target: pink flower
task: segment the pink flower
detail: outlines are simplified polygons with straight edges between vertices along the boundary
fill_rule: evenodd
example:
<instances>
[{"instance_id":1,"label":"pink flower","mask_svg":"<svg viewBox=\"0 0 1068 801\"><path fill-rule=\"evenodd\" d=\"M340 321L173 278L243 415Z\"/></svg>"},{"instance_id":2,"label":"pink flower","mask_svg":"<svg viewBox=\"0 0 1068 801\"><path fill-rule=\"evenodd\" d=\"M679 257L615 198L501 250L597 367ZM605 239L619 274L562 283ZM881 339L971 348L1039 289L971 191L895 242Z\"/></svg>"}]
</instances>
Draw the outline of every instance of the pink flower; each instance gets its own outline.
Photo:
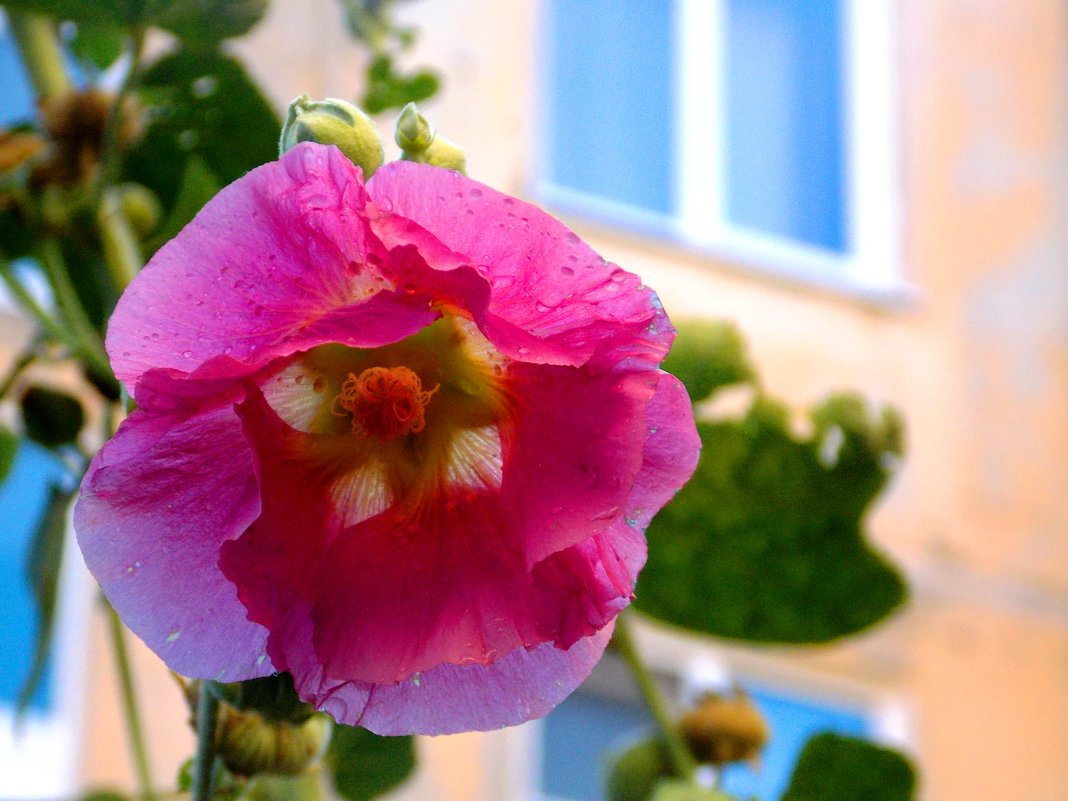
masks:
<instances>
[{"instance_id":1,"label":"pink flower","mask_svg":"<svg viewBox=\"0 0 1068 801\"><path fill-rule=\"evenodd\" d=\"M225 188L144 270L119 301L106 338L113 366L140 406L95 459L84 482L74 522L88 565L127 624L178 673L229 682L289 670L300 695L339 720L388 734L496 728L543 715L577 686L599 658L645 559L644 526L691 474L699 450L689 401L677 380L657 369L674 333L653 292L597 255L565 227L538 209L449 171L411 163L390 163L365 185L358 170L334 149L306 143Z\"/></svg>"}]
</instances>

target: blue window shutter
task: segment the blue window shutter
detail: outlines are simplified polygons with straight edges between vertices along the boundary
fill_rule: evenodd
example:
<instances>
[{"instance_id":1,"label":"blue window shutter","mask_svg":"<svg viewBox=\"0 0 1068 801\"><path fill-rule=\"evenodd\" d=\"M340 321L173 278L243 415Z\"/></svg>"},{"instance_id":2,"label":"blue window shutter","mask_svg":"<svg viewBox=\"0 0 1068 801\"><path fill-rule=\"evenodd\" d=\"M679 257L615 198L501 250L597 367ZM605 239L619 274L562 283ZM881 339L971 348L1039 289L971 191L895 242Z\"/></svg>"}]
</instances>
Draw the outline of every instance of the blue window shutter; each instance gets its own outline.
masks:
<instances>
[{"instance_id":1,"label":"blue window shutter","mask_svg":"<svg viewBox=\"0 0 1068 801\"><path fill-rule=\"evenodd\" d=\"M725 124L724 159L726 175L726 217L733 224L841 252L849 250L846 191L843 14L840 0L728 0L724 23L723 85Z\"/></svg>"},{"instance_id":2,"label":"blue window shutter","mask_svg":"<svg viewBox=\"0 0 1068 801\"><path fill-rule=\"evenodd\" d=\"M24 440L20 445L13 468L0 488L0 518L4 523L0 544L0 621L0 641L5 645L0 651L0 706L13 707L31 668L37 625L37 609L27 572L30 547L39 520L44 513L51 483L69 481L69 475L51 454L43 448ZM31 710L46 711L52 704L52 669L48 666L30 703Z\"/></svg>"},{"instance_id":3,"label":"blue window shutter","mask_svg":"<svg viewBox=\"0 0 1068 801\"><path fill-rule=\"evenodd\" d=\"M550 0L546 4L544 52L547 56L547 77L544 86L546 177L555 185L659 213L673 213L674 116L673 77L673 3L668 0Z\"/></svg>"}]
</instances>

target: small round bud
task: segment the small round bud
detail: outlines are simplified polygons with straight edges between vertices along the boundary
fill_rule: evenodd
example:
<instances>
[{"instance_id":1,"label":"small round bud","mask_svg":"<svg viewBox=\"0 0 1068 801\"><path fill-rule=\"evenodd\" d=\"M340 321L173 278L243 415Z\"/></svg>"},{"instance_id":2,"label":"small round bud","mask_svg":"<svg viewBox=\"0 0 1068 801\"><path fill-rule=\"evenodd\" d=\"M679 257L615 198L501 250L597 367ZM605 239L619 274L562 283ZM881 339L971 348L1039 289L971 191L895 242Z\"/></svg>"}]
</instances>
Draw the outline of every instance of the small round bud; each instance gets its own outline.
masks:
<instances>
[{"instance_id":1,"label":"small round bud","mask_svg":"<svg viewBox=\"0 0 1068 801\"><path fill-rule=\"evenodd\" d=\"M418 110L416 104L409 102L401 111L396 121L394 137L397 144L405 153L414 154L422 153L429 147L434 138L434 132L428 121Z\"/></svg>"},{"instance_id":2,"label":"small round bud","mask_svg":"<svg viewBox=\"0 0 1068 801\"><path fill-rule=\"evenodd\" d=\"M402 110L397 119L394 136L396 142L403 152L402 157L407 160L428 164L458 171L462 173L466 173L466 159L464 149L437 133L413 103L409 103Z\"/></svg>"},{"instance_id":3,"label":"small round bud","mask_svg":"<svg viewBox=\"0 0 1068 801\"><path fill-rule=\"evenodd\" d=\"M320 144L337 146L346 157L363 170L365 178L369 178L384 161L384 150L382 140L374 123L369 116L355 106L343 100L328 98L322 101L313 101L302 95L291 103L282 130L280 142L280 153L284 153L302 142L315 142Z\"/></svg>"},{"instance_id":4,"label":"small round bud","mask_svg":"<svg viewBox=\"0 0 1068 801\"><path fill-rule=\"evenodd\" d=\"M85 415L80 401L67 393L39 386L32 386L22 395L20 403L26 434L32 440L48 447L55 447L76 441L85 421Z\"/></svg>"},{"instance_id":5,"label":"small round bud","mask_svg":"<svg viewBox=\"0 0 1068 801\"><path fill-rule=\"evenodd\" d=\"M721 765L726 763L753 760L758 757L769 737L769 728L763 716L744 690L736 688L732 696L724 696L714 693L708 694L680 719L679 727L695 758L700 762Z\"/></svg>"},{"instance_id":6,"label":"small round bud","mask_svg":"<svg viewBox=\"0 0 1068 801\"><path fill-rule=\"evenodd\" d=\"M147 236L157 229L162 219L163 211L160 201L152 191L143 185L135 183L125 183L118 187L122 213L138 236L143 237Z\"/></svg>"}]
</instances>

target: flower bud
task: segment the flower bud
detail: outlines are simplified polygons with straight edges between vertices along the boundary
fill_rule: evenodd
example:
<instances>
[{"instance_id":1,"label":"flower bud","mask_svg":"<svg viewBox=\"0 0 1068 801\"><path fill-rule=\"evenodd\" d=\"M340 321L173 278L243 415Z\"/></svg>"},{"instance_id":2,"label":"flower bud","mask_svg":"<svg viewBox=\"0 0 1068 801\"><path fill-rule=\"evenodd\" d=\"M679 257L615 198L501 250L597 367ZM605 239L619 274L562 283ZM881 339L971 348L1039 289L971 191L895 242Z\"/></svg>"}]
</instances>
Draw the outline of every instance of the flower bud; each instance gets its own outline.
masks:
<instances>
[{"instance_id":1,"label":"flower bud","mask_svg":"<svg viewBox=\"0 0 1068 801\"><path fill-rule=\"evenodd\" d=\"M151 190L144 186L136 183L125 183L118 187L122 213L138 236L145 237L152 233L159 225L163 216L163 208L158 198Z\"/></svg>"},{"instance_id":2,"label":"flower bud","mask_svg":"<svg viewBox=\"0 0 1068 801\"><path fill-rule=\"evenodd\" d=\"M383 143L375 125L369 116L355 106L343 100L328 98L322 101L313 101L303 94L291 103L281 132L280 153L284 153L302 142L315 142L320 144L337 146L346 157L363 170L365 178L369 178L384 161Z\"/></svg>"},{"instance_id":3,"label":"flower bud","mask_svg":"<svg viewBox=\"0 0 1068 801\"><path fill-rule=\"evenodd\" d=\"M80 400L64 392L40 386L32 386L25 391L20 400L21 409L27 437L47 447L55 447L74 442L77 438L85 422L85 415Z\"/></svg>"},{"instance_id":4,"label":"flower bud","mask_svg":"<svg viewBox=\"0 0 1068 801\"><path fill-rule=\"evenodd\" d=\"M769 737L768 725L757 707L741 688L736 688L731 696L724 696L714 693L708 694L691 710L680 719L679 727L694 756L699 762L720 765L731 762L754 760L758 758Z\"/></svg>"},{"instance_id":5,"label":"flower bud","mask_svg":"<svg viewBox=\"0 0 1068 801\"><path fill-rule=\"evenodd\" d=\"M397 119L394 137L396 142L403 152L404 159L454 170L464 174L466 170L465 150L450 140L436 133L427 120L418 110L414 103L408 103L402 110Z\"/></svg>"},{"instance_id":6,"label":"flower bud","mask_svg":"<svg viewBox=\"0 0 1068 801\"><path fill-rule=\"evenodd\" d=\"M302 773L315 762L325 751L332 728L332 720L324 714L316 714L300 724L269 720L259 713L251 710L240 710L223 703L220 708L216 734L216 747L227 768L235 774L249 776L262 774L297 775Z\"/></svg>"}]
</instances>

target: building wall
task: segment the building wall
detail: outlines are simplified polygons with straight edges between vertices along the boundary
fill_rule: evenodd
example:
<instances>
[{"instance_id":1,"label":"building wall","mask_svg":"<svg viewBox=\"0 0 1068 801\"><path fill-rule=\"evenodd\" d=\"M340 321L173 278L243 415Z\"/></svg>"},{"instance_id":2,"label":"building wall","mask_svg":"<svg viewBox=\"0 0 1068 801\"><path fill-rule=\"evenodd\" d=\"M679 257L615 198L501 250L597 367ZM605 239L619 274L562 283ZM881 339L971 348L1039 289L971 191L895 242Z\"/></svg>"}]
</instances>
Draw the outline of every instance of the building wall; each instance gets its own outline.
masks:
<instances>
[{"instance_id":1,"label":"building wall","mask_svg":"<svg viewBox=\"0 0 1068 801\"><path fill-rule=\"evenodd\" d=\"M907 303L881 306L833 291L778 281L686 249L567 219L603 255L640 275L658 290L670 315L731 317L746 333L769 390L802 408L838 388L854 388L902 408L910 429L905 467L870 522L875 538L909 573L914 596L904 613L857 641L829 649L764 649L727 657L792 666L895 694L911 709L910 744L922 771L923 798L933 801L1054 801L1068 794L1068 490L1068 269L1068 132L1064 126L1068 92L1068 13L1060 0L899 0L898 73L904 270L915 293ZM536 51L536 0L422 0L401 8L422 30L416 61L433 64L447 76L444 92L424 109L442 131L468 148L470 175L516 195L529 193L532 170ZM359 92L362 58L346 38L334 0L276 0L266 23L240 49L280 107L295 94L353 96ZM462 801L508 798L525 770L522 732L423 740L423 773L402 797ZM98 646L87 734L86 779L120 783L127 772L106 653ZM174 730L181 711L168 677L149 653L139 652L137 662L146 697L167 703L151 716L152 744L164 781L191 747L191 738Z\"/></svg>"}]
</instances>

